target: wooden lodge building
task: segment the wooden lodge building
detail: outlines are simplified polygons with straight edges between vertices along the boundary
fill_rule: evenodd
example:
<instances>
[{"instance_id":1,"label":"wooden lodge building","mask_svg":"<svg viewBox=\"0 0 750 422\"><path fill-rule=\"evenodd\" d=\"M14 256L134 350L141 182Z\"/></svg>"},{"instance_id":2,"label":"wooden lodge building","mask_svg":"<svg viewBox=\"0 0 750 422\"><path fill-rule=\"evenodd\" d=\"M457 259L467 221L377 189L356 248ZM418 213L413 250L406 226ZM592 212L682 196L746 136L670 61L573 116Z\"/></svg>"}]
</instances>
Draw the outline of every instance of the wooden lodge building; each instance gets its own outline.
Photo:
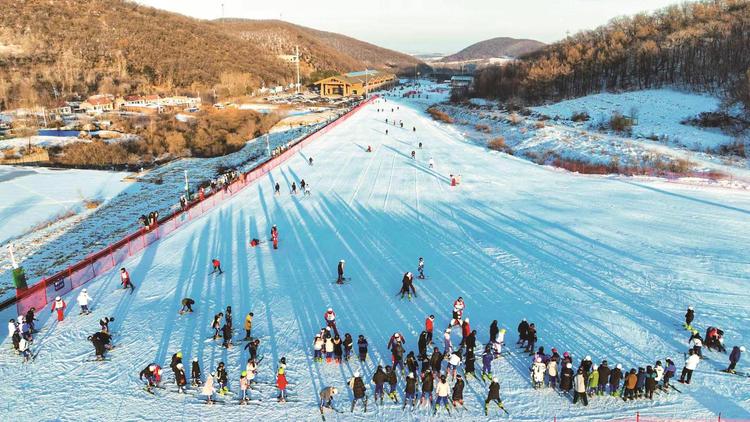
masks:
<instances>
[{"instance_id":1,"label":"wooden lodge building","mask_svg":"<svg viewBox=\"0 0 750 422\"><path fill-rule=\"evenodd\" d=\"M329 77L315 82L314 85L318 87L320 95L324 97L351 96L362 96L377 89L386 88L396 85L398 79L396 75L375 70L369 70L365 71L355 72Z\"/></svg>"}]
</instances>

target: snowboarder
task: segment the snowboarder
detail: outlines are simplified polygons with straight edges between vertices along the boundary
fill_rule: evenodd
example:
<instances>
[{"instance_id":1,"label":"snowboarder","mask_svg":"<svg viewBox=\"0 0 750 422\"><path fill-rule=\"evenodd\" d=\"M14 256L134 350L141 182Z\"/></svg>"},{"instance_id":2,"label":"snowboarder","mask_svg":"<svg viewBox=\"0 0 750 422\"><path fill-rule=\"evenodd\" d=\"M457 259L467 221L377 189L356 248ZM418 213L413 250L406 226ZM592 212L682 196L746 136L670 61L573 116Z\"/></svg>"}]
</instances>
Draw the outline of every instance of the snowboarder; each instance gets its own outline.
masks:
<instances>
[{"instance_id":1,"label":"snowboarder","mask_svg":"<svg viewBox=\"0 0 750 422\"><path fill-rule=\"evenodd\" d=\"M573 400L573 404L577 403L579 399L583 402L584 406L588 406L588 400L586 392L587 382L583 369L579 368L576 375L574 379L574 383L575 387L574 389L575 393Z\"/></svg>"},{"instance_id":2,"label":"snowboarder","mask_svg":"<svg viewBox=\"0 0 750 422\"><path fill-rule=\"evenodd\" d=\"M341 259L338 264L337 267L338 278L337 279L337 284L343 284L345 280L344 275L345 260Z\"/></svg>"},{"instance_id":3,"label":"snowboarder","mask_svg":"<svg viewBox=\"0 0 750 422\"><path fill-rule=\"evenodd\" d=\"M404 295L408 295L408 299L411 300L412 293L416 299L417 295L413 283L413 276L411 272L406 272L403 277L402 282L402 286L400 291L401 299L403 299Z\"/></svg>"},{"instance_id":4,"label":"snowboarder","mask_svg":"<svg viewBox=\"0 0 750 422\"><path fill-rule=\"evenodd\" d=\"M697 366L700 361L700 356L690 349L689 355L682 370L681 376L679 382L682 383L690 384L693 372L697 367Z\"/></svg>"},{"instance_id":5,"label":"snowboarder","mask_svg":"<svg viewBox=\"0 0 750 422\"><path fill-rule=\"evenodd\" d=\"M252 321L254 316L253 312L249 312L246 316L244 323L244 328L246 332L246 336L245 336L244 340L249 340L251 337L252 325Z\"/></svg>"},{"instance_id":6,"label":"snowboarder","mask_svg":"<svg viewBox=\"0 0 750 422\"><path fill-rule=\"evenodd\" d=\"M280 194L280 184L277 182L276 181L274 188L274 194L277 196L281 195Z\"/></svg>"},{"instance_id":7,"label":"snowboarder","mask_svg":"<svg viewBox=\"0 0 750 422\"><path fill-rule=\"evenodd\" d=\"M418 267L417 269L419 274L418 277L420 279L425 279L424 270L424 261L422 257L419 257L418 263Z\"/></svg>"},{"instance_id":8,"label":"snowboarder","mask_svg":"<svg viewBox=\"0 0 750 422\"><path fill-rule=\"evenodd\" d=\"M198 359L194 358L192 362L191 371L191 385L194 386L199 386L201 383L201 371Z\"/></svg>"},{"instance_id":9,"label":"snowboarder","mask_svg":"<svg viewBox=\"0 0 750 422\"><path fill-rule=\"evenodd\" d=\"M89 305L91 298L88 294L86 288L83 288L77 298L77 301L81 309L79 315L86 314L90 314Z\"/></svg>"},{"instance_id":10,"label":"snowboarder","mask_svg":"<svg viewBox=\"0 0 750 422\"><path fill-rule=\"evenodd\" d=\"M63 321L64 317L64 312L66 307L66 303L65 302L60 296L56 296L56 297L51 307L51 313L57 311L57 321L59 322Z\"/></svg>"},{"instance_id":11,"label":"snowboarder","mask_svg":"<svg viewBox=\"0 0 750 422\"><path fill-rule=\"evenodd\" d=\"M361 362L365 362L366 360L367 355L368 351L368 343L366 339L363 335L359 334L357 343L358 347L358 351L359 361Z\"/></svg>"},{"instance_id":12,"label":"snowboarder","mask_svg":"<svg viewBox=\"0 0 750 422\"><path fill-rule=\"evenodd\" d=\"M497 378L493 378L488 390L488 395L485 401L484 412L485 410L485 416L488 416L489 410L489 402L495 402L499 408L504 410L504 406L500 398L500 386L498 382Z\"/></svg>"},{"instance_id":13,"label":"snowboarder","mask_svg":"<svg viewBox=\"0 0 750 422\"><path fill-rule=\"evenodd\" d=\"M741 354L746 350L744 346L734 346L729 356L729 360L730 362L728 368L725 370L726 372L735 373L735 368L741 357Z\"/></svg>"},{"instance_id":14,"label":"snowboarder","mask_svg":"<svg viewBox=\"0 0 750 422\"><path fill-rule=\"evenodd\" d=\"M219 259L215 258L212 260L213 271L209 274L215 274L213 273L219 272L219 274L223 274L223 270L221 268L221 264Z\"/></svg>"},{"instance_id":15,"label":"snowboarder","mask_svg":"<svg viewBox=\"0 0 750 422\"><path fill-rule=\"evenodd\" d=\"M195 303L194 299L188 298L183 298L181 302L182 306L181 310L179 312L180 316L181 315L185 313L192 313L193 311L192 307Z\"/></svg>"},{"instance_id":16,"label":"snowboarder","mask_svg":"<svg viewBox=\"0 0 750 422\"><path fill-rule=\"evenodd\" d=\"M128 271L123 267L120 271L121 282L123 290L124 289L126 289L130 288L131 290L131 295L133 292L135 287L131 279Z\"/></svg>"},{"instance_id":17,"label":"snowboarder","mask_svg":"<svg viewBox=\"0 0 750 422\"><path fill-rule=\"evenodd\" d=\"M688 330L692 330L692 328L691 324L694 319L694 308L691 306L689 306L685 315L685 321L684 328Z\"/></svg>"},{"instance_id":18,"label":"snowboarder","mask_svg":"<svg viewBox=\"0 0 750 422\"><path fill-rule=\"evenodd\" d=\"M364 410L366 413L367 405L366 388L358 370L353 375L348 382L349 387L352 391L353 395L353 398L351 406L351 412L353 412L355 405L358 400L363 400Z\"/></svg>"}]
</instances>

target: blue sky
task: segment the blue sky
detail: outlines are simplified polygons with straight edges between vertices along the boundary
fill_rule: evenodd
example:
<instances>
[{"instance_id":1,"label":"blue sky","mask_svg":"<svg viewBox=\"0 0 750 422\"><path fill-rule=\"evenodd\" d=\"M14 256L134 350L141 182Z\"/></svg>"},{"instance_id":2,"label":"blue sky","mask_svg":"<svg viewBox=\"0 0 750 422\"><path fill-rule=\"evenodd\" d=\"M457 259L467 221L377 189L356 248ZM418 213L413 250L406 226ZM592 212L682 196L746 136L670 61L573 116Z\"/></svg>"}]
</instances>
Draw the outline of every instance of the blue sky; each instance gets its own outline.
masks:
<instances>
[{"instance_id":1,"label":"blue sky","mask_svg":"<svg viewBox=\"0 0 750 422\"><path fill-rule=\"evenodd\" d=\"M654 10L677 2L673 0L520 0L371 0L361 1L323 0L317 1L279 0L136 0L140 3L204 19L213 19L222 17L222 3L224 16L254 19L279 19L318 29L340 33L385 47L405 52L429 52L452 53L475 42L499 36L536 39L546 43L565 37L567 31L573 33L583 29L590 29L605 23L613 17Z\"/></svg>"}]
</instances>

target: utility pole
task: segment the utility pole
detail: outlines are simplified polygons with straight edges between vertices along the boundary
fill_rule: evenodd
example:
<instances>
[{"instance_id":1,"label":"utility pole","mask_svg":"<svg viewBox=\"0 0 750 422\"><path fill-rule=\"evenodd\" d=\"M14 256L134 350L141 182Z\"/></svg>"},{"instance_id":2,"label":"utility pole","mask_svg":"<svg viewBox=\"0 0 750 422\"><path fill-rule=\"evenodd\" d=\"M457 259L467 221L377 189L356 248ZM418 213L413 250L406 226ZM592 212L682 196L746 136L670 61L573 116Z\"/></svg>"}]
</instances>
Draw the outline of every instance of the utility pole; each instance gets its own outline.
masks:
<instances>
[{"instance_id":1,"label":"utility pole","mask_svg":"<svg viewBox=\"0 0 750 422\"><path fill-rule=\"evenodd\" d=\"M267 146L267 152L270 159L271 157L270 142L269 138L269 134L267 132L265 135L265 138Z\"/></svg>"},{"instance_id":2,"label":"utility pole","mask_svg":"<svg viewBox=\"0 0 750 422\"><path fill-rule=\"evenodd\" d=\"M184 170L185 188L186 198L189 199L190 199L189 190L189 183L187 170Z\"/></svg>"},{"instance_id":3,"label":"utility pole","mask_svg":"<svg viewBox=\"0 0 750 422\"><path fill-rule=\"evenodd\" d=\"M299 47L295 45L295 49L296 75L296 93L299 94L300 90L300 64Z\"/></svg>"},{"instance_id":4,"label":"utility pole","mask_svg":"<svg viewBox=\"0 0 750 422\"><path fill-rule=\"evenodd\" d=\"M366 100L368 96L369 86L368 80L369 72L367 68L365 68L365 100Z\"/></svg>"},{"instance_id":5,"label":"utility pole","mask_svg":"<svg viewBox=\"0 0 750 422\"><path fill-rule=\"evenodd\" d=\"M224 14L224 3L221 3L221 19L223 20L225 15Z\"/></svg>"}]
</instances>

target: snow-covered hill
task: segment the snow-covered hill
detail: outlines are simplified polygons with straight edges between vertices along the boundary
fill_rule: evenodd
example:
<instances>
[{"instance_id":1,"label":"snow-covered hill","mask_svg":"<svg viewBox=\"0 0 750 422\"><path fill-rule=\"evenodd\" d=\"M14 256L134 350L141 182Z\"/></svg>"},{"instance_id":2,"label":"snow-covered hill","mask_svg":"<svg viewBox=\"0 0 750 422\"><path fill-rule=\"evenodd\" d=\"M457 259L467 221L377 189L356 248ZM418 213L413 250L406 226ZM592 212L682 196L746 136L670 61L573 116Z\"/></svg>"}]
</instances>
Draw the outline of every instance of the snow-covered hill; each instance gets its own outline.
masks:
<instances>
[{"instance_id":1,"label":"snow-covered hill","mask_svg":"<svg viewBox=\"0 0 750 422\"><path fill-rule=\"evenodd\" d=\"M572 353L576 367L584 355L635 369L672 356L680 369L689 334L679 326L687 305L696 306L695 327L721 326L729 347L749 341L750 312L745 285L750 281L750 195L743 192L616 178L578 176L541 166L479 147L402 102L373 103L228 203L125 263L137 287L133 294L118 290L119 276L114 272L88 284L94 314L80 317L73 296L65 298L70 306L62 324L47 319L32 348L39 356L27 366L7 350L0 357L0 420L318 420L317 399L320 388L333 385L344 391L334 403L346 409L352 393L344 385L355 370L362 370L371 397L373 368L391 363L386 343L395 330L406 335L406 350L414 350L426 315L435 314L437 333L448 324L454 299L461 295L467 302L466 313L483 344L493 319L508 329L508 355L493 362L493 372L500 380L502 397L513 420L592 420L643 417L676 419L750 418L750 384L747 379L717 372L727 364L725 354L707 352L690 385L677 385L682 391L626 403L614 397L594 397L586 408L549 389L533 390L527 373L531 358L514 347L516 326L523 317L537 324L539 345ZM185 362L198 358L204 371L213 370L221 360L227 364L233 392L239 389L239 374L249 355L240 345L228 350L209 340L211 317L231 304L238 332L247 311L255 314L253 333L262 339L259 381L272 383L278 360L285 355L292 402L276 404L274 386L265 383L251 395L264 401L252 406L200 405L194 394L177 395L173 383L153 396L143 391L137 373L153 361L167 368L170 356L181 349ZM371 344L367 363L317 364L312 359L312 337L324 326L323 312L333 306L341 333L364 334ZM328 420L426 420L428 410L402 411L400 405L375 406L371 401L367 414L326 414ZM86 337L98 330L98 318L114 315L115 349L106 363L90 362L94 350ZM487 420L482 411L487 386L470 378L464 393L467 405L462 420ZM425 257L427 280L415 282L419 296L411 301L395 298L404 271L414 271L419 256ZM272 195L274 182L285 186L303 179L312 186L312 196ZM252 238L267 239L272 224L279 226L280 249L248 246ZM351 283L340 286L333 283L337 260L345 258ZM196 299L195 313L179 317L180 300L185 297ZM211 276L210 259L221 258L225 274ZM385 124L385 118L403 120L406 130ZM462 174L462 184L449 186L449 174Z\"/></svg>"}]
</instances>

